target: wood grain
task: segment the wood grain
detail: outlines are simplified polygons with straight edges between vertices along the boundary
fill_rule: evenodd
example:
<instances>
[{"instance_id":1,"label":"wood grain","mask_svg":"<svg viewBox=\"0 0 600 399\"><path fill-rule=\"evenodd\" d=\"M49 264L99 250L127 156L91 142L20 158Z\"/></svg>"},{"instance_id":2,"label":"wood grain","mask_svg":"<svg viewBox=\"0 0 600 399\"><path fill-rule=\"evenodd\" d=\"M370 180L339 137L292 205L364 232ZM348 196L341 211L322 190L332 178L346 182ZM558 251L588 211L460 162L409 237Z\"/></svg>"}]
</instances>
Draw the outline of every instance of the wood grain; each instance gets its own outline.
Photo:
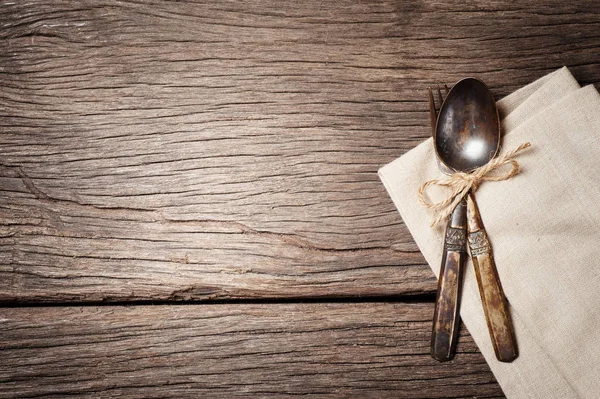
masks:
<instances>
[{"instance_id":1,"label":"wood grain","mask_svg":"<svg viewBox=\"0 0 600 399\"><path fill-rule=\"evenodd\" d=\"M372 303L350 304L317 304L305 304L145 306L59 307L0 309L0 395L4 398L89 397L156 398L167 397L196 398L267 397L288 398L300 396L327 398L501 398L503 394L470 337L463 334L455 360L442 365L429 357L429 337L433 308L431 304L386 304Z\"/></svg>"},{"instance_id":2,"label":"wood grain","mask_svg":"<svg viewBox=\"0 0 600 399\"><path fill-rule=\"evenodd\" d=\"M413 147L429 135L425 87L433 82L452 82L469 74L485 79L498 98L566 63L583 83L600 82L600 2L530 1L445 2L403 1L213 1L203 2L123 1L44 1L28 2L0 1L0 301L42 302L371 296L434 293L433 277L377 177L377 169Z\"/></svg>"}]
</instances>

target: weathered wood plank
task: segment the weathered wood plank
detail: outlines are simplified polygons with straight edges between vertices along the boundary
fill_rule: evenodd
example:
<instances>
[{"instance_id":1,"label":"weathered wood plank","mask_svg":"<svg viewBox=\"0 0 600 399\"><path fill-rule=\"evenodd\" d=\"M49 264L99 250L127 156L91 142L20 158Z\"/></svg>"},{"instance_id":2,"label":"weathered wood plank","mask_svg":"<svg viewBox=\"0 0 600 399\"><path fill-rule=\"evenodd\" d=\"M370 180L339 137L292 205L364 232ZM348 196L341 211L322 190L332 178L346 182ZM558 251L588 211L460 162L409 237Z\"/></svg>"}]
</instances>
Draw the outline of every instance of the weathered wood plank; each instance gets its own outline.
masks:
<instances>
[{"instance_id":1,"label":"weathered wood plank","mask_svg":"<svg viewBox=\"0 0 600 399\"><path fill-rule=\"evenodd\" d=\"M0 1L0 301L78 301L148 299L355 296L433 293L436 284L376 175L377 168L410 149L429 134L425 87L432 82L451 82L467 75L479 75L501 96L566 63L583 83L600 82L600 2L506 1L429 3L418 1L223 1L201 2L126 1L48 1Z\"/></svg>"},{"instance_id":2,"label":"weathered wood plank","mask_svg":"<svg viewBox=\"0 0 600 399\"><path fill-rule=\"evenodd\" d=\"M466 335L461 338L458 355L451 363L439 364L428 355L432 304L402 304L353 303L307 304L144 306L61 307L0 309L0 394L3 398L22 397L117 397L137 398L180 397L184 398L277 397L283 398L304 395L311 397L376 398L502 398L502 392L470 337Z\"/></svg>"}]
</instances>

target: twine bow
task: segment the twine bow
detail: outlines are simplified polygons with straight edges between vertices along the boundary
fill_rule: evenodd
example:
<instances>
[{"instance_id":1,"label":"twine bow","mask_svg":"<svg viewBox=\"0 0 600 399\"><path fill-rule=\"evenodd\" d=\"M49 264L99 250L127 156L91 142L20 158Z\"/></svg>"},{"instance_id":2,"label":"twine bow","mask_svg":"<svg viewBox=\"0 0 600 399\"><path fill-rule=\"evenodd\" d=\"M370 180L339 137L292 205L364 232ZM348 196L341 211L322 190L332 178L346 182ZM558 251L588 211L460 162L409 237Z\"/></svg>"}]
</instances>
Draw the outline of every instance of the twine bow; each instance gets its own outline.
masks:
<instances>
[{"instance_id":1,"label":"twine bow","mask_svg":"<svg viewBox=\"0 0 600 399\"><path fill-rule=\"evenodd\" d=\"M526 142L515 149L495 158L485 165L469 173L459 172L454 173L447 179L436 179L428 181L421 185L418 192L419 196L419 201L422 205L439 213L436 219L432 222L431 226L435 225L449 216L457 205L470 190L475 190L482 181L501 181L509 179L515 176L519 171L519 164L514 158L518 153L530 147L530 143ZM436 202L432 202L425 192L431 186L447 187L449 190L442 200ZM511 169L503 173L491 173L506 165L510 165Z\"/></svg>"}]
</instances>

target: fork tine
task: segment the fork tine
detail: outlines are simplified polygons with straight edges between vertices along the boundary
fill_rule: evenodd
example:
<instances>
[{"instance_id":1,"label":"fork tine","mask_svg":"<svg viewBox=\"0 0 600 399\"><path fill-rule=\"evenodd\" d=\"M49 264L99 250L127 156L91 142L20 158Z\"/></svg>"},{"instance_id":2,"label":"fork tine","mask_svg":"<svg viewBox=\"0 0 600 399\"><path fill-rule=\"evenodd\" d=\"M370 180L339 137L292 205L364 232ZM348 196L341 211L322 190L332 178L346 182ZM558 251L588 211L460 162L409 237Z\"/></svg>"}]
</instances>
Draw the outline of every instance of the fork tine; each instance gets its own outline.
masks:
<instances>
[{"instance_id":1,"label":"fork tine","mask_svg":"<svg viewBox=\"0 0 600 399\"><path fill-rule=\"evenodd\" d=\"M434 97L433 94L431 87L428 87L429 104L430 112L431 125L432 131L432 135L435 136L435 132L437 120L437 114Z\"/></svg>"},{"instance_id":2,"label":"fork tine","mask_svg":"<svg viewBox=\"0 0 600 399\"><path fill-rule=\"evenodd\" d=\"M432 133L433 136L435 136L436 124L437 124L438 108L436 105L435 97L431 88L432 87L428 87L429 104ZM444 97L441 90L439 85L436 85L436 89L439 103L439 109L444 102ZM444 83L444 89L446 96L449 92L449 87Z\"/></svg>"},{"instance_id":3,"label":"fork tine","mask_svg":"<svg viewBox=\"0 0 600 399\"><path fill-rule=\"evenodd\" d=\"M442 96L442 91L440 90L440 86L437 86L438 96L439 101L440 99L440 105L438 109L438 113L441 108L442 108L442 104L444 103L444 96Z\"/></svg>"},{"instance_id":4,"label":"fork tine","mask_svg":"<svg viewBox=\"0 0 600 399\"><path fill-rule=\"evenodd\" d=\"M440 87L441 86L437 85L437 92L439 100L439 107L441 108L442 105L444 100L441 92Z\"/></svg>"}]
</instances>

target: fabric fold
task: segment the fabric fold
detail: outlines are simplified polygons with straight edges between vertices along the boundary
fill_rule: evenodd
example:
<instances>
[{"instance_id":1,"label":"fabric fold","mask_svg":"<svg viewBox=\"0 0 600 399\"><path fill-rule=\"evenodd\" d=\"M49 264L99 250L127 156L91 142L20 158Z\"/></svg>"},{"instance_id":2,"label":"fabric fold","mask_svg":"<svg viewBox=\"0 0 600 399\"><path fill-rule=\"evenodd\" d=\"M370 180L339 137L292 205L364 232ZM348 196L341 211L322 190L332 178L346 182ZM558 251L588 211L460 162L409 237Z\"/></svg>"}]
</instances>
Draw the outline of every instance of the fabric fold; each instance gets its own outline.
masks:
<instances>
[{"instance_id":1,"label":"fabric fold","mask_svg":"<svg viewBox=\"0 0 600 399\"><path fill-rule=\"evenodd\" d=\"M600 320L600 300L594 292L600 281L600 270L597 265L597 242L600 237L600 188L595 184L600 168L596 161L600 156L600 97L593 86L581 88L566 67L552 73L498 101L499 110L504 117L502 148L511 149L526 141L532 142L532 149L518 158L524 171L510 180L483 184L475 195L494 250L497 266L511 309L520 351L520 358L509 364L497 362L492 348L471 262L467 264L462 298L461 317L490 366L508 398L596 398L600 396L599 368L600 346L595 343ZM441 177L435 161L432 140L428 139L396 160L380 169L379 175L412 235L435 274L439 272L443 243L443 227L429 228L433 215L418 204L418 188L425 181Z\"/></svg>"}]
</instances>

